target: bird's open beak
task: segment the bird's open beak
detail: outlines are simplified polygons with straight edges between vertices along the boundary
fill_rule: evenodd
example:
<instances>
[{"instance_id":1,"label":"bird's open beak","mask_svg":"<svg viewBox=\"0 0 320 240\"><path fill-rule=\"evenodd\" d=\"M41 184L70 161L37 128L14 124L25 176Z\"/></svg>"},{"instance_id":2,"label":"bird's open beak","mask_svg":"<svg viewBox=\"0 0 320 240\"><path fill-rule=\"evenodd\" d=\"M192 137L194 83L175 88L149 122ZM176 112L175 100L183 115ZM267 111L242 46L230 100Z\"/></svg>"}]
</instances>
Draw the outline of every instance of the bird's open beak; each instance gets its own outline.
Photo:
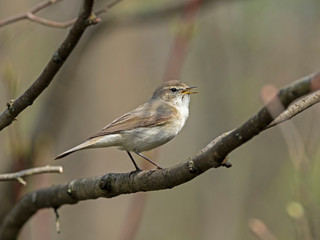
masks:
<instances>
[{"instance_id":1,"label":"bird's open beak","mask_svg":"<svg viewBox=\"0 0 320 240\"><path fill-rule=\"evenodd\" d=\"M189 87L181 92L183 94L189 94L187 95L198 93L198 92L191 91L191 89L198 88L195 86L191 87Z\"/></svg>"}]
</instances>

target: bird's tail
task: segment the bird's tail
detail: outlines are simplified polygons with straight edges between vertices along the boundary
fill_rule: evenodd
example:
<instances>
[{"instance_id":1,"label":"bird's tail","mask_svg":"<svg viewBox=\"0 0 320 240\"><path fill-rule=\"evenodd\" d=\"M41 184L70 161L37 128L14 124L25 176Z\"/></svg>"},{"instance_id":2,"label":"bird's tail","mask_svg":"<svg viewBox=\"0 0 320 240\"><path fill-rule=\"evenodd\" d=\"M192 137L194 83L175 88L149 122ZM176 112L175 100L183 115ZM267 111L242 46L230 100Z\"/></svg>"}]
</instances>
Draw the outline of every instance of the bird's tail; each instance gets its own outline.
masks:
<instances>
[{"instance_id":1,"label":"bird's tail","mask_svg":"<svg viewBox=\"0 0 320 240\"><path fill-rule=\"evenodd\" d=\"M74 152L84 149L91 147L92 145L96 143L96 140L92 139L89 140L66 151L60 154L53 159L55 160L60 159Z\"/></svg>"}]
</instances>

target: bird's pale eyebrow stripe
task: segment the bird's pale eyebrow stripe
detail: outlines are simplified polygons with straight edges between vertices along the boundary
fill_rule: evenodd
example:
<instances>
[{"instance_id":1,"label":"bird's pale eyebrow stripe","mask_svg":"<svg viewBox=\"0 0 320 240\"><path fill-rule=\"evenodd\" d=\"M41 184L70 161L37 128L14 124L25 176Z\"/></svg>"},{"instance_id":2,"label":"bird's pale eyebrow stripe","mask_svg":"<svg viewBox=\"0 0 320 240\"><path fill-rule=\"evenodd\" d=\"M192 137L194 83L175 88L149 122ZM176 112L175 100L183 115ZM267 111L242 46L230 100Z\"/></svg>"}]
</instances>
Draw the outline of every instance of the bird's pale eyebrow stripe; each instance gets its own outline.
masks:
<instances>
[{"instance_id":1,"label":"bird's pale eyebrow stripe","mask_svg":"<svg viewBox=\"0 0 320 240\"><path fill-rule=\"evenodd\" d=\"M174 86L168 86L170 87L166 87L165 89L169 89L176 88L178 90L182 90L183 88L182 87Z\"/></svg>"}]
</instances>

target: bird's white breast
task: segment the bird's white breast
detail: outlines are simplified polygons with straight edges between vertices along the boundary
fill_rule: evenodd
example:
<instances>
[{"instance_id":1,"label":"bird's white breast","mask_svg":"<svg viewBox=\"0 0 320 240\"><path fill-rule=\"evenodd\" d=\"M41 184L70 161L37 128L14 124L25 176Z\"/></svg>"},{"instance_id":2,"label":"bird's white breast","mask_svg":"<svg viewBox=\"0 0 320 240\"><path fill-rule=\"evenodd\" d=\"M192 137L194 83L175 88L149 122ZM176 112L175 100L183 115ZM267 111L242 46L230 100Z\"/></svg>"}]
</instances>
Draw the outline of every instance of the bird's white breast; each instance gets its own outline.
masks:
<instances>
[{"instance_id":1,"label":"bird's white breast","mask_svg":"<svg viewBox=\"0 0 320 240\"><path fill-rule=\"evenodd\" d=\"M180 115L180 124L179 129L177 133L182 129L185 124L186 121L189 115L189 108L190 96L188 95L184 95L183 98L180 98L176 100L175 105L173 105L178 111Z\"/></svg>"}]
</instances>

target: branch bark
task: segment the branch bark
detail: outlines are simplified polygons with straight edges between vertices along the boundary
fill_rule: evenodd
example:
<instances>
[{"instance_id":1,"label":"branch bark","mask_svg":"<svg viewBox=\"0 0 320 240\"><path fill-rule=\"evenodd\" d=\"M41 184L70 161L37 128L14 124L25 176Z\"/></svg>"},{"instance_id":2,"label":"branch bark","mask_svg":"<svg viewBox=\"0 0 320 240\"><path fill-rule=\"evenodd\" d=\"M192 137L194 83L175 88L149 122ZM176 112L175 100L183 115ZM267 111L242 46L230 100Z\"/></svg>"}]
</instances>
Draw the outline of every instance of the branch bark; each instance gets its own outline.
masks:
<instances>
[{"instance_id":1,"label":"branch bark","mask_svg":"<svg viewBox=\"0 0 320 240\"><path fill-rule=\"evenodd\" d=\"M94 0L84 0L83 5L76 22L71 29L69 33L66 38L54 54L45 68L38 78L37 78L27 90L15 100L11 100L7 105L7 109L4 110L0 115L0 131L7 126L11 124L14 119L26 108L31 105L42 92L46 89L69 56L74 48L77 44L87 27L93 24L97 23L95 18L91 16Z\"/></svg>"},{"instance_id":2,"label":"branch bark","mask_svg":"<svg viewBox=\"0 0 320 240\"><path fill-rule=\"evenodd\" d=\"M61 173L63 172L63 168L60 166L45 166L43 167L39 167L28 169L13 173L0 174L0 181L5 181L16 180L20 183L24 185L28 184L23 180L23 177L39 174L46 173Z\"/></svg>"},{"instance_id":3,"label":"branch bark","mask_svg":"<svg viewBox=\"0 0 320 240\"><path fill-rule=\"evenodd\" d=\"M274 106L279 106L279 100L285 109L295 100L320 88L320 72L306 77L291 84L281 89L275 97L259 111L243 124L237 128L227 133L222 134L212 141L192 158L188 159L183 163L167 169L146 171L138 171L127 173L111 173L101 176L74 180L69 183L58 185L28 193L19 201L3 221L0 230L0 239L15 239L24 223L41 208L52 208L56 209L66 204L75 204L82 200L95 199L102 197L107 198L115 197L120 195L144 191L152 191L165 189L169 189L189 181L210 169L220 167L229 153L266 129L273 119L268 109L272 109L272 113L274 117L280 115L283 110L282 108L275 109Z\"/></svg>"},{"instance_id":4,"label":"branch bark","mask_svg":"<svg viewBox=\"0 0 320 240\"><path fill-rule=\"evenodd\" d=\"M293 104L286 110L277 117L268 127L269 128L279 124L292 118L301 112L320 102L320 91L317 91L312 94L305 97Z\"/></svg>"},{"instance_id":5,"label":"branch bark","mask_svg":"<svg viewBox=\"0 0 320 240\"><path fill-rule=\"evenodd\" d=\"M18 14L4 19L0 21L0 27L26 19L28 19L30 15L33 15L34 17L34 14L43 9L62 0L46 0L44 1L39 3L34 6L28 11L24 13Z\"/></svg>"}]
</instances>

